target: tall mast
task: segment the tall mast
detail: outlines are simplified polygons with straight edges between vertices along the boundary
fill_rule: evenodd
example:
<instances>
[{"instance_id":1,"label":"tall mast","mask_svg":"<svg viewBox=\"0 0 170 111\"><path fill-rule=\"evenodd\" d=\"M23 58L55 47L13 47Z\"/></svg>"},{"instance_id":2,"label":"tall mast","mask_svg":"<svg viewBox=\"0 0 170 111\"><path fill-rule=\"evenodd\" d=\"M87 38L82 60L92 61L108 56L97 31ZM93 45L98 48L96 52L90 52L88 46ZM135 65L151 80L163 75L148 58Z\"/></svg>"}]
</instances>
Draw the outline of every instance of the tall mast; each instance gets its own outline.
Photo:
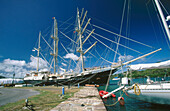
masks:
<instances>
[{"instance_id":1,"label":"tall mast","mask_svg":"<svg viewBox=\"0 0 170 111\"><path fill-rule=\"evenodd\" d=\"M90 22L91 18L89 18L87 22L84 27L84 28L80 27L83 25L85 17L86 17L87 11L86 11L82 20L81 24L80 25L80 20L82 17L84 9L82 10L81 17L79 17L79 11L77 7L77 11L78 23L78 31L79 37L77 41L77 42L80 41L80 46L77 51L80 52L80 58L79 56L78 60L81 59L82 63L82 70L84 73L84 62L83 55L85 55L91 48L95 46L97 42L96 42L92 45L91 45L84 53L82 49L83 45L91 35L94 31L94 29L92 30L83 42L82 41L83 36L82 35L87 27L87 26ZM80 29L82 28L82 30Z\"/></svg>"},{"instance_id":2,"label":"tall mast","mask_svg":"<svg viewBox=\"0 0 170 111\"><path fill-rule=\"evenodd\" d=\"M37 73L39 70L39 58L40 46L40 42L41 32L39 32L39 40L37 52Z\"/></svg>"},{"instance_id":3,"label":"tall mast","mask_svg":"<svg viewBox=\"0 0 170 111\"><path fill-rule=\"evenodd\" d=\"M154 0L156 5L161 18L166 32L169 39L170 42L170 32L166 21L161 8L158 0Z\"/></svg>"},{"instance_id":4,"label":"tall mast","mask_svg":"<svg viewBox=\"0 0 170 111\"><path fill-rule=\"evenodd\" d=\"M84 73L84 61L83 57L82 44L83 46L82 41L82 37L81 26L80 22L79 11L77 7L77 11L78 23L79 36L80 46L80 51L79 49L80 53L80 57L82 62L82 70Z\"/></svg>"},{"instance_id":5,"label":"tall mast","mask_svg":"<svg viewBox=\"0 0 170 111\"><path fill-rule=\"evenodd\" d=\"M54 32L52 38L54 41L54 47L53 54L50 54L53 56L54 62L54 74L56 74L56 67L58 52L58 40L59 42L58 36L58 32L57 23L55 17L53 17L54 21Z\"/></svg>"}]
</instances>

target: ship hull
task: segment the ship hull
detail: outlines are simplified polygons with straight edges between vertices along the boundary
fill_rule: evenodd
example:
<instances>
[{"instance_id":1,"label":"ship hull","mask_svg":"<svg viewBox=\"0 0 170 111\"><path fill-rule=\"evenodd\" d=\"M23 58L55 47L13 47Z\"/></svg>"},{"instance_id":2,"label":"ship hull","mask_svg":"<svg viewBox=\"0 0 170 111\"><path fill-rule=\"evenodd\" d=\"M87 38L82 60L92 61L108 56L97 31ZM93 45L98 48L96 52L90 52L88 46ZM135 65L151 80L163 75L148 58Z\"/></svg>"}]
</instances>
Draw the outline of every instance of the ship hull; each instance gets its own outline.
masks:
<instances>
[{"instance_id":1,"label":"ship hull","mask_svg":"<svg viewBox=\"0 0 170 111\"><path fill-rule=\"evenodd\" d=\"M88 74L75 77L73 77L69 79L58 80L58 83L65 85L76 85L80 84L78 85L93 84L100 85L104 85L106 84L111 70L107 70L100 72L95 72L97 73L93 72ZM117 69L113 69L111 73L112 74L117 71Z\"/></svg>"},{"instance_id":2,"label":"ship hull","mask_svg":"<svg viewBox=\"0 0 170 111\"><path fill-rule=\"evenodd\" d=\"M139 85L140 91L141 92L140 95L135 95L133 88L132 90L128 90L127 92L128 96L136 99L139 100L143 101L157 104L161 104L170 105L170 83L163 83L163 84L147 85Z\"/></svg>"},{"instance_id":3,"label":"ship hull","mask_svg":"<svg viewBox=\"0 0 170 111\"><path fill-rule=\"evenodd\" d=\"M62 79L46 80L25 80L23 81L27 84L40 85L79 85L77 84L82 85L89 84L104 85L106 84L111 70L103 70L105 71L100 71L90 72L90 73L78 76L69 78L68 79L64 78L66 79ZM111 73L112 74L117 71L117 69L113 69Z\"/></svg>"}]
</instances>

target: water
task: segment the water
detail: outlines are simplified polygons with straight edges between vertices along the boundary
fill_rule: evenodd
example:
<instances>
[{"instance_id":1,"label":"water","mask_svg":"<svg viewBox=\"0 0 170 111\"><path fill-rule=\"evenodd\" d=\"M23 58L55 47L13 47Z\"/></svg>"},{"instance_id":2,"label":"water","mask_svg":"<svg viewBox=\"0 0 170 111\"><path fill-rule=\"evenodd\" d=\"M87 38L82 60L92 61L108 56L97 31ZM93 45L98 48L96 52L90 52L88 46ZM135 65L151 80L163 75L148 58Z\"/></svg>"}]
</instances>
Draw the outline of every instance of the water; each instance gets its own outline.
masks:
<instances>
[{"instance_id":1,"label":"water","mask_svg":"<svg viewBox=\"0 0 170 111\"><path fill-rule=\"evenodd\" d=\"M122 91L120 95L120 92L117 92L116 94L116 98L109 97L108 99L103 99L104 104L106 105L107 110L108 111L170 111L170 105L162 105L150 103L133 99L125 95L127 94L123 93ZM114 105L113 104L118 100L117 98L121 95L123 94L123 96L125 100L125 105L123 106L120 105L119 102ZM106 91L110 92L119 87L118 85L112 85L112 84L108 86L108 90ZM142 78L140 79L134 79L133 81L140 83L145 83L146 79L147 78ZM105 86L101 86L97 89L100 90L105 90ZM161 80L161 78L150 78L155 81L156 80ZM170 79L170 78L166 78L166 80ZM107 106L108 105L113 105L111 106ZM113 83L113 81L110 82ZM115 84L115 81L114 82Z\"/></svg>"}]
</instances>

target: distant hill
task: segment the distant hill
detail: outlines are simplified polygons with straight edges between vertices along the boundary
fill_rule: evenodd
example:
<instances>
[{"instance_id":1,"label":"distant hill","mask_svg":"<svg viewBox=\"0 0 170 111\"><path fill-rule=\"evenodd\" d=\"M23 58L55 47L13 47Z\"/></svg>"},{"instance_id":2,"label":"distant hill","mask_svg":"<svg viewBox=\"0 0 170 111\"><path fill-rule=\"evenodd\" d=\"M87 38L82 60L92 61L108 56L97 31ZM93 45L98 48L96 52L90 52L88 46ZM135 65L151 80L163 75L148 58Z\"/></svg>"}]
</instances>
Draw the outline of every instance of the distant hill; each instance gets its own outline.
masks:
<instances>
[{"instance_id":1,"label":"distant hill","mask_svg":"<svg viewBox=\"0 0 170 111\"><path fill-rule=\"evenodd\" d=\"M152 77L164 77L166 74L166 76L170 76L170 68L165 68L167 69L149 69L141 71L132 71L132 77L136 77L134 78L139 77L147 77L145 75Z\"/></svg>"},{"instance_id":2,"label":"distant hill","mask_svg":"<svg viewBox=\"0 0 170 111\"><path fill-rule=\"evenodd\" d=\"M134 78L142 77L146 77L146 75L152 77L159 77L157 76L162 77L164 77L166 74L166 76L170 76L170 68L166 68L164 69L150 69L139 71L130 71L132 72L131 76ZM113 75L111 78L111 79L115 77L120 77L121 75L121 74L115 74L117 75ZM128 78L130 76L128 73ZM124 72L125 74L127 73L125 72ZM126 76L124 75L122 75L122 76Z\"/></svg>"},{"instance_id":3,"label":"distant hill","mask_svg":"<svg viewBox=\"0 0 170 111\"><path fill-rule=\"evenodd\" d=\"M6 77L0 76L0 80L1 78L5 78Z\"/></svg>"}]
</instances>

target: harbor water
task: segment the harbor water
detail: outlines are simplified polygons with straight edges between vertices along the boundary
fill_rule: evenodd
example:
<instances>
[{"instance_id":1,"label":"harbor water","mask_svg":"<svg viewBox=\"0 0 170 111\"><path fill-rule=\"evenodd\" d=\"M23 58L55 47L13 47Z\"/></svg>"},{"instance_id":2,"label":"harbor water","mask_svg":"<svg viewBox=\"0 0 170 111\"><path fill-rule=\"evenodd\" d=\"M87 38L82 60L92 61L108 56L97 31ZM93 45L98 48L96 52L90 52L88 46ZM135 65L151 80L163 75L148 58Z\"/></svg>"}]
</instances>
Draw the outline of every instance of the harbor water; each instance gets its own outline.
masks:
<instances>
[{"instance_id":1,"label":"harbor water","mask_svg":"<svg viewBox=\"0 0 170 111\"><path fill-rule=\"evenodd\" d=\"M103 99L103 101L107 109L107 111L170 111L170 106L168 105L163 105L150 103L138 100L128 97L125 93L121 92L117 92L116 94L116 98L110 97L106 99ZM119 87L119 86L114 83L118 83L120 81L115 81L111 80L109 85L107 91L110 92ZM123 93L123 96L121 97L123 97L125 102L124 106L121 106L118 101L118 96L119 98L121 94L122 95ZM138 83L145 83L146 79L147 78L142 78L138 79L134 79L132 80ZM101 86L97 89L100 91L101 90L105 90L105 86ZM163 78L151 78L151 80L158 81L162 79ZM170 80L170 78L166 78L166 80ZM160 100L156 100L154 101L158 101Z\"/></svg>"}]
</instances>

